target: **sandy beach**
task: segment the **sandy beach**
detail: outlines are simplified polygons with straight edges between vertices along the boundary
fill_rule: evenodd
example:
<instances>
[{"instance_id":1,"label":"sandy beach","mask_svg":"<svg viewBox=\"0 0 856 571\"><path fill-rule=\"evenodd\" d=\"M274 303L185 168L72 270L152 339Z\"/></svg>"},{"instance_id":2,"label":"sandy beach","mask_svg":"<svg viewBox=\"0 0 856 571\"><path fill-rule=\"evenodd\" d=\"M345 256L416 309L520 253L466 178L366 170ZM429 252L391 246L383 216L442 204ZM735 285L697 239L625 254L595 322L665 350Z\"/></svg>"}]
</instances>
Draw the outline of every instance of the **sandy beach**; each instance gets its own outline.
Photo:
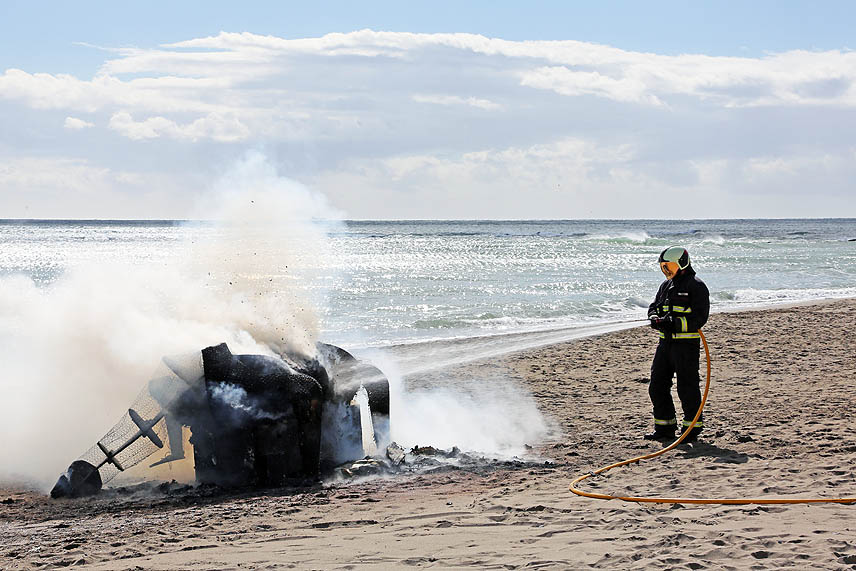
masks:
<instances>
[{"instance_id":1,"label":"sandy beach","mask_svg":"<svg viewBox=\"0 0 856 571\"><path fill-rule=\"evenodd\" d=\"M830 504L785 506L706 506L641 504L581 498L567 491L570 480L581 472L659 448L640 438L652 425L646 384L657 335L646 326L509 355L489 366L530 389L543 413L558 427L550 441L535 442L527 459L306 488L237 493L169 486L108 492L94 499L52 501L41 493L20 488L0 488L0 569L22 569L79 566L96 569L345 569L422 567L499 569L658 568L703 569L856 568L856 506ZM856 434L850 417L855 402L856 299L789 307L713 315L705 328L714 366L704 434L698 443L683 445L665 456L587 480L580 487L607 493L711 498L856 496ZM471 363L454 373L465 376L487 365Z\"/></svg>"}]
</instances>

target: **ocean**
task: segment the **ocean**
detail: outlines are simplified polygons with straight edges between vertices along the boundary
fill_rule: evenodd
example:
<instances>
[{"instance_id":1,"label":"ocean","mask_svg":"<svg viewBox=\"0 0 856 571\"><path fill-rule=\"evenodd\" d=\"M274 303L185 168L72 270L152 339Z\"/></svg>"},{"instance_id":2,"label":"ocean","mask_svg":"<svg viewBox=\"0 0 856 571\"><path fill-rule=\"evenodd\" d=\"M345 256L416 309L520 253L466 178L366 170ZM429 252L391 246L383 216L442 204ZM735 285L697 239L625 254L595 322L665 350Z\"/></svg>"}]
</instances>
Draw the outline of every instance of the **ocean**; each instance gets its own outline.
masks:
<instances>
[{"instance_id":1,"label":"ocean","mask_svg":"<svg viewBox=\"0 0 856 571\"><path fill-rule=\"evenodd\" d=\"M290 269L271 263L269 281L284 280L305 293L319 314L321 339L347 347L366 348L495 335L584 330L642 319L662 277L657 266L657 254L668 245L681 245L689 249L694 267L710 289L713 312L814 300L856 296L856 219L694 220L442 221L370 221L318 222L319 235L325 242L324 254L301 260ZM167 221L7 221L0 222L0 279L23 275L41 289L48 290L83 266L112 264L163 265L191 245L216 239L223 230L214 224ZM295 247L290 244L268 244L275 252Z\"/></svg>"},{"instance_id":2,"label":"ocean","mask_svg":"<svg viewBox=\"0 0 856 571\"><path fill-rule=\"evenodd\" d=\"M856 220L526 221L288 221L271 224L238 217L229 223L154 221L7 221L0 223L0 362L5 370L0 383L0 434L13 434L0 456L0 480L5 468L50 487L60 469L113 425L156 372L163 355L187 354L224 341L236 353L311 354L316 340L334 343L379 367L390 380L392 439L405 446L429 444L501 457L525 454L529 444L543 442L559 429L542 413L530 390L501 367L453 367L517 351L639 325L662 278L657 262L659 252L673 243L687 246L699 276L710 286L713 312L856 295ZM645 372L648 362L635 364Z\"/></svg>"}]
</instances>

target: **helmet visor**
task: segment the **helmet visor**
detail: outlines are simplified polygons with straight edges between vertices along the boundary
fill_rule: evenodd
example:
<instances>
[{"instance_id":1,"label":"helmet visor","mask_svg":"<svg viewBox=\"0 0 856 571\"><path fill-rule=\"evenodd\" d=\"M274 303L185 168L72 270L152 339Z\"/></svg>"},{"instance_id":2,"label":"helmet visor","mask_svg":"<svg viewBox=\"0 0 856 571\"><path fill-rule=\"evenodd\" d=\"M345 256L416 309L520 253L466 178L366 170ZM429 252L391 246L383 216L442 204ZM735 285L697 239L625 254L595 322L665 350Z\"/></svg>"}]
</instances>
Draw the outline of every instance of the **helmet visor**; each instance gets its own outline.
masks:
<instances>
[{"instance_id":1,"label":"helmet visor","mask_svg":"<svg viewBox=\"0 0 856 571\"><path fill-rule=\"evenodd\" d=\"M663 261L665 262L660 262L660 268L663 273L667 279L671 279L677 274L679 270L679 266L677 262Z\"/></svg>"}]
</instances>

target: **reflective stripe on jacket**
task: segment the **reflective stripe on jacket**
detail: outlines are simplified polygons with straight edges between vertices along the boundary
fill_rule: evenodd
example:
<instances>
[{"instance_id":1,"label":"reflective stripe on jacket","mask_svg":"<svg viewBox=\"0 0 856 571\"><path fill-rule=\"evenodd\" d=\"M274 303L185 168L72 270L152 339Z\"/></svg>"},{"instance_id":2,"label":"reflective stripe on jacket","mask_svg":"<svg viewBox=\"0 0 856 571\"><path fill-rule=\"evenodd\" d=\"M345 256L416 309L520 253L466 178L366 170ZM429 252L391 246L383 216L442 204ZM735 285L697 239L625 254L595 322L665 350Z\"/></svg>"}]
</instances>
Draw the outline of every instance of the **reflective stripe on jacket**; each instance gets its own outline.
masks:
<instances>
[{"instance_id":1,"label":"reflective stripe on jacket","mask_svg":"<svg viewBox=\"0 0 856 571\"><path fill-rule=\"evenodd\" d=\"M674 331L670 332L660 332L660 339L679 340L699 339L698 331L706 322L709 316L710 305L708 288L701 279L697 277L694 270L689 267L671 280L664 281L659 288L654 301L649 307L648 317L672 315Z\"/></svg>"}]
</instances>

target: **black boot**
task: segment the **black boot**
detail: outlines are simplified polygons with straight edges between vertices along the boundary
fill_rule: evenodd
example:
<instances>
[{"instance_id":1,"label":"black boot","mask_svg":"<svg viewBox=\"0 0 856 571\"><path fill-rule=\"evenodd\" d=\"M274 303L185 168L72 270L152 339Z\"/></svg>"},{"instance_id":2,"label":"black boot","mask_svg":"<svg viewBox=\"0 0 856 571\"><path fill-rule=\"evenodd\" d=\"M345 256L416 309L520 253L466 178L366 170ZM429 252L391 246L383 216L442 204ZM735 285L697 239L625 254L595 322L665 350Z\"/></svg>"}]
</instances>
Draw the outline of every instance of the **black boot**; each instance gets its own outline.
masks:
<instances>
[{"instance_id":1,"label":"black boot","mask_svg":"<svg viewBox=\"0 0 856 571\"><path fill-rule=\"evenodd\" d=\"M704 428L696 426L691 430L687 436L682 442L693 442L697 441L697 440L703 429Z\"/></svg>"},{"instance_id":2,"label":"black boot","mask_svg":"<svg viewBox=\"0 0 856 571\"><path fill-rule=\"evenodd\" d=\"M657 427L652 433L646 434L643 437L644 439L649 440L662 441L660 442L672 441L676 439L675 434L675 430L673 426L669 429L664 429Z\"/></svg>"}]
</instances>

